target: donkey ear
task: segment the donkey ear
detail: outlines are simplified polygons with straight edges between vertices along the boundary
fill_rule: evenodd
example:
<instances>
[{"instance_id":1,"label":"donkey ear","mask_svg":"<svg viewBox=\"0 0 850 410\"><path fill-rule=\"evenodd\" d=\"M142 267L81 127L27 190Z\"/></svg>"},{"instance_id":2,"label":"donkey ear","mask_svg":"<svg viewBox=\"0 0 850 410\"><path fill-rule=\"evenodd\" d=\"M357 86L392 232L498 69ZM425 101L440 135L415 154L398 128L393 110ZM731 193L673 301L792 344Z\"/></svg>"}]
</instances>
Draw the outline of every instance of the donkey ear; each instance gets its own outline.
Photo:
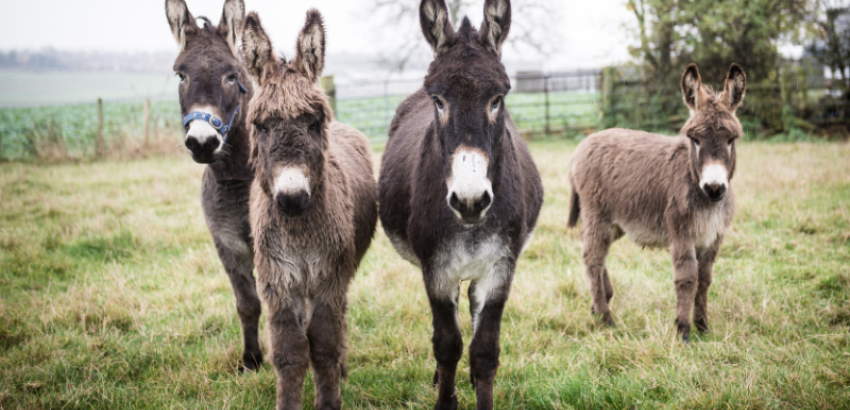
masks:
<instances>
[{"instance_id":1,"label":"donkey ear","mask_svg":"<svg viewBox=\"0 0 850 410\"><path fill-rule=\"evenodd\" d=\"M701 89L701 80L696 63L691 63L686 69L681 80L681 87L685 104L693 111L699 110L702 90Z\"/></svg>"},{"instance_id":2,"label":"donkey ear","mask_svg":"<svg viewBox=\"0 0 850 410\"><path fill-rule=\"evenodd\" d=\"M296 44L297 54L294 64L294 67L298 68L310 81L315 83L320 79L325 63L325 32L323 20L321 13L317 9L312 9L307 12L306 22L299 36L297 46Z\"/></svg>"},{"instance_id":3,"label":"donkey ear","mask_svg":"<svg viewBox=\"0 0 850 410\"><path fill-rule=\"evenodd\" d=\"M218 33L227 43L230 48L232 53L238 58L239 53L237 44L241 38L241 32L243 21L245 17L245 9L244 0L226 0L223 7L223 12L221 20L218 26Z\"/></svg>"},{"instance_id":4,"label":"donkey ear","mask_svg":"<svg viewBox=\"0 0 850 410\"><path fill-rule=\"evenodd\" d=\"M483 45L495 52L496 55L501 55L501 46L507 37L511 23L511 5L509 0L486 0L484 7L484 18L480 32L480 40Z\"/></svg>"},{"instance_id":5,"label":"donkey ear","mask_svg":"<svg viewBox=\"0 0 850 410\"><path fill-rule=\"evenodd\" d=\"M746 76L742 67L735 63L732 63L729 72L725 81L724 91L721 97L728 103L730 108L734 111L741 105L746 91Z\"/></svg>"},{"instance_id":6,"label":"donkey ear","mask_svg":"<svg viewBox=\"0 0 850 410\"><path fill-rule=\"evenodd\" d=\"M420 26L425 37L431 46L435 55L439 54L445 47L453 42L454 36L454 30L449 20L447 7L444 0L422 0L420 7Z\"/></svg>"},{"instance_id":7,"label":"donkey ear","mask_svg":"<svg viewBox=\"0 0 850 410\"><path fill-rule=\"evenodd\" d=\"M197 30L197 26L193 17L189 11L187 6L184 0L165 0L165 7L167 18L172 32L182 52L185 47L187 34L193 33Z\"/></svg>"},{"instance_id":8,"label":"donkey ear","mask_svg":"<svg viewBox=\"0 0 850 410\"><path fill-rule=\"evenodd\" d=\"M242 58L249 73L256 83L261 86L267 83L277 69L277 63L274 57L272 44L262 27L260 19L256 12L251 12L245 19L242 28Z\"/></svg>"}]
</instances>

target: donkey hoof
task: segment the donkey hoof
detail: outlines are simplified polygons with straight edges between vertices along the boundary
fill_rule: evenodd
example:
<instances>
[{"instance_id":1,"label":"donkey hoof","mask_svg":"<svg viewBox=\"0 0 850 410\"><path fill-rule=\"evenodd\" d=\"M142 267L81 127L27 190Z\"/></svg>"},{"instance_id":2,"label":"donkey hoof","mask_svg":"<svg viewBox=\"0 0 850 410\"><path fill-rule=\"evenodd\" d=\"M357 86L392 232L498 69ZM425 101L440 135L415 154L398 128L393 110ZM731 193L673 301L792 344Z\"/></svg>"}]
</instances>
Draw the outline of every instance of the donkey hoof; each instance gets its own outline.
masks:
<instances>
[{"instance_id":1,"label":"donkey hoof","mask_svg":"<svg viewBox=\"0 0 850 410\"><path fill-rule=\"evenodd\" d=\"M708 333L709 329L707 321L696 321L695 324L697 330L701 333Z\"/></svg>"},{"instance_id":2,"label":"donkey hoof","mask_svg":"<svg viewBox=\"0 0 850 410\"><path fill-rule=\"evenodd\" d=\"M616 324L610 312L607 312L603 314L603 319L602 317L603 323L604 323L608 326L612 327L616 327Z\"/></svg>"},{"instance_id":3,"label":"donkey hoof","mask_svg":"<svg viewBox=\"0 0 850 410\"><path fill-rule=\"evenodd\" d=\"M447 402L441 402L438 398L438 402L435 405L434 410L456 410L458 406L458 401L456 396L452 396Z\"/></svg>"},{"instance_id":4,"label":"donkey hoof","mask_svg":"<svg viewBox=\"0 0 850 410\"><path fill-rule=\"evenodd\" d=\"M245 352L243 355L243 362L239 369L239 373L254 372L258 371L262 364L263 360L263 356L261 352L255 353Z\"/></svg>"},{"instance_id":5,"label":"donkey hoof","mask_svg":"<svg viewBox=\"0 0 850 410\"><path fill-rule=\"evenodd\" d=\"M682 338L683 344L688 345L690 344L690 341L689 334L686 333L682 335Z\"/></svg>"}]
</instances>

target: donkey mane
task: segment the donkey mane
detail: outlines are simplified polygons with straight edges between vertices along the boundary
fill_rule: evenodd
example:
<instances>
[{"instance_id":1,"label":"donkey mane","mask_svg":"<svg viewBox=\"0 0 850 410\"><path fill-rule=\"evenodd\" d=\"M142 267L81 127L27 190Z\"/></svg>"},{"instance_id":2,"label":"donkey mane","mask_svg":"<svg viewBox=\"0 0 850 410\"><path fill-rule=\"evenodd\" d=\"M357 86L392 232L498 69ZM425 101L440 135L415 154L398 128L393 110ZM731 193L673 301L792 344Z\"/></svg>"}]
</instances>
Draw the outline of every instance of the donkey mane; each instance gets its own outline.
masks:
<instances>
[{"instance_id":1,"label":"donkey mane","mask_svg":"<svg viewBox=\"0 0 850 410\"><path fill-rule=\"evenodd\" d=\"M213 33L215 32L215 27L207 17L203 16L199 16L195 19L199 19L204 21L204 24L203 29L207 30L208 32Z\"/></svg>"},{"instance_id":2,"label":"donkey mane","mask_svg":"<svg viewBox=\"0 0 850 410\"><path fill-rule=\"evenodd\" d=\"M292 81L282 81L273 83L268 86L257 91L257 97L251 100L248 122L252 123L256 120L278 117L282 119L292 119L305 113L313 115L321 112L325 120L325 125L329 124L334 117L333 112L323 93L313 84L306 80L296 76ZM284 72L278 75L285 78L298 73L291 67L282 68L278 70ZM291 98L295 95L304 98Z\"/></svg>"},{"instance_id":3,"label":"donkey mane","mask_svg":"<svg viewBox=\"0 0 850 410\"><path fill-rule=\"evenodd\" d=\"M701 133L712 131L727 130L737 135L742 135L743 131L742 127L735 114L721 99L722 92L717 92L707 86L703 85L702 88L707 97L704 102L705 106L701 108L699 113L692 115L680 130L679 135L686 135L690 131Z\"/></svg>"}]
</instances>

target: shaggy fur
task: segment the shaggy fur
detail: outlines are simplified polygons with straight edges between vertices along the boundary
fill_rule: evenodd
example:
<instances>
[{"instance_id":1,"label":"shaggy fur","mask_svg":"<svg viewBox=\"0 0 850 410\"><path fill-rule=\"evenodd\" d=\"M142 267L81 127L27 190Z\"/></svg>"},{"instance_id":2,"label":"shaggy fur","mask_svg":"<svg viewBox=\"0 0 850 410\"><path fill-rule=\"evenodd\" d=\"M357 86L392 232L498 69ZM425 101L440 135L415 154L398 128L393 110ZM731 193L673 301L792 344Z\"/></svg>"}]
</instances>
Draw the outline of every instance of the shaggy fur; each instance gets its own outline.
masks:
<instances>
[{"instance_id":1,"label":"shaggy fur","mask_svg":"<svg viewBox=\"0 0 850 410\"><path fill-rule=\"evenodd\" d=\"M269 325L273 362L277 375L277 408L300 410L303 384L309 364L314 369L316 409L337 409L341 407L340 380L345 377L347 289L373 237L377 219L377 187L373 176L370 147L365 136L352 128L334 121L330 105L317 85L324 59L324 32L320 12L311 9L297 44L298 56L290 63L270 59L272 47L256 13L250 13L245 21L243 57L259 88L249 110L249 121L253 124L251 157L257 175L251 190L251 222L260 292L269 309ZM290 203L281 199L285 194L274 191L281 169L303 172L310 184L299 193L306 202L294 218L287 209Z\"/></svg>"},{"instance_id":2,"label":"shaggy fur","mask_svg":"<svg viewBox=\"0 0 850 410\"><path fill-rule=\"evenodd\" d=\"M253 172L248 164L249 140L245 111L254 91L244 68L234 52L239 38L239 26L244 16L243 0L226 0L220 25L214 28L206 18L204 27L198 26L183 0L166 0L165 7L170 26L181 51L174 64L174 71L186 78L179 87L181 113L185 116L193 107L202 106L212 107L218 118L229 118L241 103L242 110L235 120L226 143L217 154L201 151L192 153L196 161L208 164L204 173L201 192L203 212L218 254L233 288L244 339L243 369L257 370L264 359L258 339L258 326L261 308L253 274L253 244L248 217L248 201ZM226 81L227 77L235 76L246 84L247 93L241 94L238 84Z\"/></svg>"},{"instance_id":3,"label":"shaggy fur","mask_svg":"<svg viewBox=\"0 0 850 410\"><path fill-rule=\"evenodd\" d=\"M699 185L707 165L720 166L727 170L728 180L733 177L736 161L735 140L743 134L741 126L734 113L742 101L746 85L745 72L736 64L732 64L723 93L718 95L703 87L696 66L692 64L683 75L682 88L685 101L693 113L681 132L683 136L672 138L634 130L612 129L591 135L580 144L573 156L569 175L572 186L569 226L574 228L580 216L582 223L583 254L593 301L592 310L610 324L614 324L608 304L614 295L605 261L611 243L626 234L638 245L669 248L673 261L677 300L677 327L685 342L689 341L690 324L689 315L695 304L694 321L699 331L706 331L708 327L706 314L707 294L712 278L712 267L725 233L731 223L735 210L735 198L730 185L720 198L711 198L709 189Z\"/></svg>"},{"instance_id":4,"label":"shaggy fur","mask_svg":"<svg viewBox=\"0 0 850 410\"><path fill-rule=\"evenodd\" d=\"M441 0L423 0L420 9L422 32L434 50L435 59L430 66L422 88L399 105L389 131L389 139L382 163L379 186L381 223L397 251L406 259L421 267L433 317L433 349L437 364L434 380L440 391L435 409L453 409L457 407L455 384L457 365L464 348L457 320L459 281L470 280L469 294L474 334L469 349L471 379L476 391L478 409L493 409L493 386L499 362L499 338L501 319L518 259L534 228L542 203L543 191L539 173L504 104L504 96L510 89L510 82L491 39L502 41L510 26L510 4L505 0L488 0L485 5L485 20L479 32L465 19L456 33L448 21L445 3ZM454 179L477 175L481 187L489 183L492 187L466 207L448 192ZM455 166L468 164L469 175L454 175ZM505 14L492 16L494 10Z\"/></svg>"}]
</instances>

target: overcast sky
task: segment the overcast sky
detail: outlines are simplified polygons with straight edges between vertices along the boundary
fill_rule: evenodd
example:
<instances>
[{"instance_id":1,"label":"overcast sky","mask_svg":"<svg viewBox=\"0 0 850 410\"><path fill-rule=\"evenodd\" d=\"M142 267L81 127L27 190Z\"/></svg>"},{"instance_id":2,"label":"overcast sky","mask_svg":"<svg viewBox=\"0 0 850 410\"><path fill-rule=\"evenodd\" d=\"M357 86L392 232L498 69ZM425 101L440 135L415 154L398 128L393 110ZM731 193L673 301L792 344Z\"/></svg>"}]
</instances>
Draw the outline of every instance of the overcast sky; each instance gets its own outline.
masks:
<instances>
[{"instance_id":1,"label":"overcast sky","mask_svg":"<svg viewBox=\"0 0 850 410\"><path fill-rule=\"evenodd\" d=\"M3 3L4 22L0 27L0 50L52 48L63 50L98 51L151 51L174 50L176 46L168 26L164 10L164 0L26 0ZM290 51L309 7L316 7L324 14L328 34L328 53L348 52L369 55L377 54L379 36L372 34L379 25L367 10L374 0L246 0L247 10L257 10L278 51ZM624 61L629 58L622 23L632 23L633 17L625 6L626 0L557 1L561 17L558 31L562 37L561 51L547 60L546 67L550 69L581 67L596 67L604 64ZM223 0L186 0L194 16L206 15L216 24L220 19ZM481 11L468 16L476 26L481 23ZM514 20L524 18L520 15L513 15ZM417 5L419 0L407 0Z\"/></svg>"}]
</instances>

